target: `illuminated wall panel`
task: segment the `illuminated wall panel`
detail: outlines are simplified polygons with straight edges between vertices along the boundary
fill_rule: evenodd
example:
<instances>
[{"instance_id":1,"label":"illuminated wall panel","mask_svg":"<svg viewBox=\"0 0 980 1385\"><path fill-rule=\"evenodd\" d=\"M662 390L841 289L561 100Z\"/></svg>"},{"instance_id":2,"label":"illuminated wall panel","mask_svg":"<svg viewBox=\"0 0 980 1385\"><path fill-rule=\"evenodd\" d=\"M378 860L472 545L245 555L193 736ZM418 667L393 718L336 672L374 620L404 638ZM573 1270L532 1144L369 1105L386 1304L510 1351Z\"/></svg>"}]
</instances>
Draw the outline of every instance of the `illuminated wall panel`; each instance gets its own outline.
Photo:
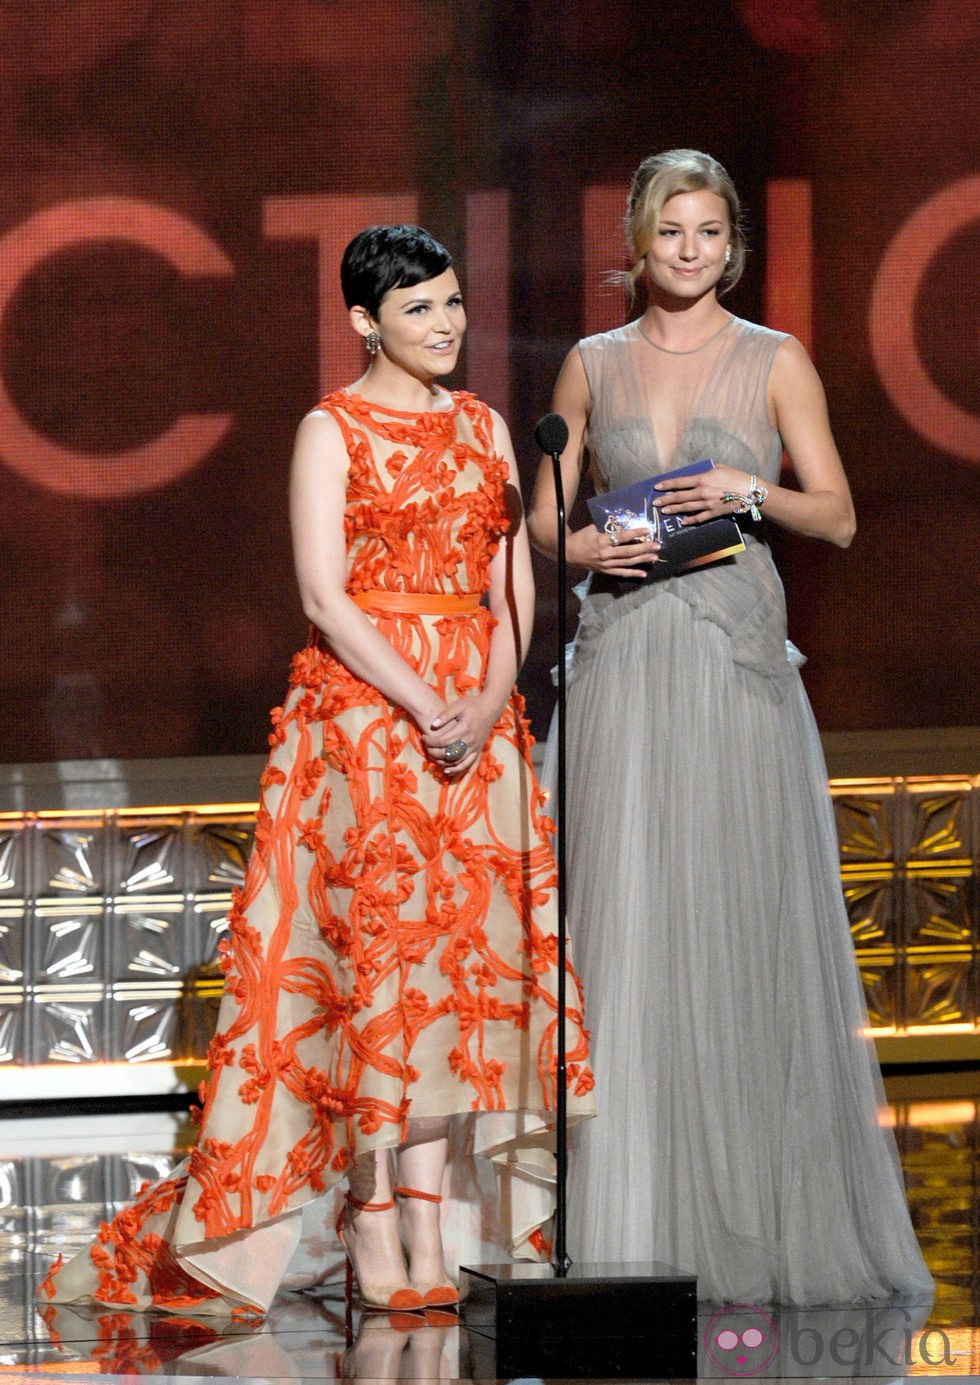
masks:
<instances>
[{"instance_id":1,"label":"illuminated wall panel","mask_svg":"<svg viewBox=\"0 0 980 1385\"><path fill-rule=\"evenodd\" d=\"M21 899L0 903L0 1082L7 1097L63 1095L70 1091L151 1093L197 1083L215 1027L223 980L216 957L233 888L242 883L254 829L253 808L238 805L73 813L0 814L0 833L18 837L26 877L35 884ZM914 1061L922 1036L951 1045L946 1056L980 1056L980 775L830 781L840 840L842 887L872 1029L890 1061Z\"/></svg>"},{"instance_id":2,"label":"illuminated wall panel","mask_svg":"<svg viewBox=\"0 0 980 1385\"><path fill-rule=\"evenodd\" d=\"M0 830L19 841L25 879L32 883L20 899L0 903L0 1075L6 1072L5 1098L121 1090L156 1091L195 1081L193 1072L181 1079L179 1069L202 1061L215 1026L222 976L216 959L233 888L242 882L254 828L253 810L231 807L34 814L0 816ZM139 1068L150 1076L113 1078L114 1070Z\"/></svg>"},{"instance_id":3,"label":"illuminated wall panel","mask_svg":"<svg viewBox=\"0 0 980 1385\"><path fill-rule=\"evenodd\" d=\"M913 777L888 780L844 780L831 783L838 829L844 896L873 1029L880 1032L886 1057L899 1061L902 1051L893 1044L895 1036L920 1041L926 1035L940 1044L921 1051L931 1061L943 1057L942 1036L951 1044L944 1057L977 1056L980 1044L970 1048L980 1017L980 778L966 775L942 778ZM905 1049L906 1057L915 1050L915 1042Z\"/></svg>"}]
</instances>

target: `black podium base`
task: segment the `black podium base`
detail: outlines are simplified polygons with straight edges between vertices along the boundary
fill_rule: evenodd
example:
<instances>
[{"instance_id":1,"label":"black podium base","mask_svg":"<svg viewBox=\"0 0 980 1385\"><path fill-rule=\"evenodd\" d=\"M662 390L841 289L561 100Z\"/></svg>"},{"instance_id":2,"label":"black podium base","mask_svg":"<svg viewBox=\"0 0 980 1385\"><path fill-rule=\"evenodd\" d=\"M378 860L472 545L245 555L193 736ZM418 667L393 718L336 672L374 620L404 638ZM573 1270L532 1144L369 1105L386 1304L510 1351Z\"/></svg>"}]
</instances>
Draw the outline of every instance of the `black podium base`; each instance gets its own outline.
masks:
<instances>
[{"instance_id":1,"label":"black podium base","mask_svg":"<svg viewBox=\"0 0 980 1385\"><path fill-rule=\"evenodd\" d=\"M573 1265L565 1277L559 1277L551 1266L527 1263L467 1265L461 1268L462 1319L466 1328L472 1377L488 1379L519 1376L624 1378L649 1377L694 1377L697 1373L697 1278L658 1262Z\"/></svg>"}]
</instances>

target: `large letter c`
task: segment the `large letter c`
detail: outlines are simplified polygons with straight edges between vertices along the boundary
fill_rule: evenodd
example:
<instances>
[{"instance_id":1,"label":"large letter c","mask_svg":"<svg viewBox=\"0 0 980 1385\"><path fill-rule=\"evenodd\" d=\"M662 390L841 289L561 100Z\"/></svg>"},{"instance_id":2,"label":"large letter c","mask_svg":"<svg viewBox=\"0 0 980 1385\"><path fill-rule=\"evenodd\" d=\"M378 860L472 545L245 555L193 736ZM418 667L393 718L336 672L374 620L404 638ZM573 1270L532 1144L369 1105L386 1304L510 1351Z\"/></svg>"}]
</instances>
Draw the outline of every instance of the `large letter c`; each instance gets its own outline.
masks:
<instances>
[{"instance_id":1,"label":"large letter c","mask_svg":"<svg viewBox=\"0 0 980 1385\"><path fill-rule=\"evenodd\" d=\"M869 325L871 348L878 375L893 404L917 433L933 445L972 463L980 463L980 418L954 402L939 389L923 365L915 343L915 304L921 282L931 261L958 231L980 219L980 176L973 175L950 184L916 209L888 245L872 290Z\"/></svg>"},{"instance_id":2,"label":"large letter c","mask_svg":"<svg viewBox=\"0 0 980 1385\"><path fill-rule=\"evenodd\" d=\"M0 459L28 481L53 491L98 500L115 499L166 485L193 469L225 436L234 418L229 414L184 415L154 441L127 451L97 455L68 450L38 432L18 411L0 375ZM191 221L159 205L122 197L102 197L58 204L34 215L0 240L0 320L20 284L42 260L68 247L91 241L130 241L162 257L185 277L231 275L235 268L219 246Z\"/></svg>"}]
</instances>

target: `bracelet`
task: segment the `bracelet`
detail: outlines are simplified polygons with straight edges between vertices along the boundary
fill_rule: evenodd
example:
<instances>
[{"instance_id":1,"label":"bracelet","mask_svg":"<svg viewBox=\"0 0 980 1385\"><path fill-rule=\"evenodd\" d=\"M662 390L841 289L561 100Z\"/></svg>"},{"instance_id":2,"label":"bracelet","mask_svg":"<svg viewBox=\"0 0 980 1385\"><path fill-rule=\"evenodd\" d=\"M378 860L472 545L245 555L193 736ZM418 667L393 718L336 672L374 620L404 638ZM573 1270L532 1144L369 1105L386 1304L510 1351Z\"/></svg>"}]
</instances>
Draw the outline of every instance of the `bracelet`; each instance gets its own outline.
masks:
<instances>
[{"instance_id":1,"label":"bracelet","mask_svg":"<svg viewBox=\"0 0 980 1385\"><path fill-rule=\"evenodd\" d=\"M754 522L759 522L761 518L760 508L767 498L769 493L768 489L765 485L758 482L757 476L751 475L749 482L749 488L745 495L734 493L725 493L722 497L722 503L737 502L737 508L736 513L749 513Z\"/></svg>"}]
</instances>

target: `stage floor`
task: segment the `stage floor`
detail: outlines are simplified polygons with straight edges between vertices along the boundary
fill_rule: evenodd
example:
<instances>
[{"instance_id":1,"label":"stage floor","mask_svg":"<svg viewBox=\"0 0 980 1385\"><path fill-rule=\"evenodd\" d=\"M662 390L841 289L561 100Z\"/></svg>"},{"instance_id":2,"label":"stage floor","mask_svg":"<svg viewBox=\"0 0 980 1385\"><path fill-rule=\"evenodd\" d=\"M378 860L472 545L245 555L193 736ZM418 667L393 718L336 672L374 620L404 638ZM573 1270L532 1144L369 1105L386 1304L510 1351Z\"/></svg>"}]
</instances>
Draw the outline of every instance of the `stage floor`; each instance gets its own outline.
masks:
<instances>
[{"instance_id":1,"label":"stage floor","mask_svg":"<svg viewBox=\"0 0 980 1385\"><path fill-rule=\"evenodd\" d=\"M191 1128L183 1111L28 1115L0 1105L0 1384L40 1376L50 1381L146 1376L184 1381L222 1377L243 1380L445 1381L494 1379L485 1344L463 1327L430 1321L411 1330L378 1314L347 1322L339 1283L316 1296L284 1294L267 1320L256 1326L58 1308L46 1324L34 1310L33 1290L54 1255L88 1243L101 1220L127 1199L130 1186L166 1173L187 1146ZM921 1375L980 1377L980 1075L973 1070L888 1077L887 1089L920 1242L938 1286L933 1305L811 1312L742 1306L738 1310L702 1308L698 1326L699 1379L892 1379ZM661 1376L653 1358L647 1379Z\"/></svg>"}]
</instances>

